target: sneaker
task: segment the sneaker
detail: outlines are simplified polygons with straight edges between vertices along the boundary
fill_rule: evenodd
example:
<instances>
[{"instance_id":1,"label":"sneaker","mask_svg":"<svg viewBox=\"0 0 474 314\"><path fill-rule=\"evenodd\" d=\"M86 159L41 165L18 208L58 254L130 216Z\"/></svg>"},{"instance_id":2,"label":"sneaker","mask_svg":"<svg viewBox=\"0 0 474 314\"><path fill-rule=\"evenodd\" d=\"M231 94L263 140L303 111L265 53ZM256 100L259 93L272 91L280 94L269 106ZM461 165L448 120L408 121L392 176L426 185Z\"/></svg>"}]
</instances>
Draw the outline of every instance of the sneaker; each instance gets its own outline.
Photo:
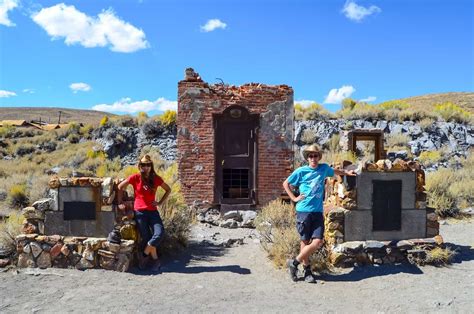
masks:
<instances>
[{"instance_id":1,"label":"sneaker","mask_svg":"<svg viewBox=\"0 0 474 314\"><path fill-rule=\"evenodd\" d=\"M308 283L315 283L317 282L315 277L311 270L308 268L306 268L304 274L304 281Z\"/></svg>"},{"instance_id":2,"label":"sneaker","mask_svg":"<svg viewBox=\"0 0 474 314\"><path fill-rule=\"evenodd\" d=\"M296 260L292 259L290 259L287 261L287 265L289 272L291 280L295 282L298 280L297 275L298 269L296 265L295 267L294 261Z\"/></svg>"},{"instance_id":3,"label":"sneaker","mask_svg":"<svg viewBox=\"0 0 474 314\"><path fill-rule=\"evenodd\" d=\"M143 254L139 253L138 262L138 268L141 270L146 270L148 268L150 260L150 258L147 254L147 256L143 256Z\"/></svg>"},{"instance_id":4,"label":"sneaker","mask_svg":"<svg viewBox=\"0 0 474 314\"><path fill-rule=\"evenodd\" d=\"M159 272L161 269L161 264L159 259L151 259L150 262L151 267L151 271L155 272Z\"/></svg>"}]
</instances>

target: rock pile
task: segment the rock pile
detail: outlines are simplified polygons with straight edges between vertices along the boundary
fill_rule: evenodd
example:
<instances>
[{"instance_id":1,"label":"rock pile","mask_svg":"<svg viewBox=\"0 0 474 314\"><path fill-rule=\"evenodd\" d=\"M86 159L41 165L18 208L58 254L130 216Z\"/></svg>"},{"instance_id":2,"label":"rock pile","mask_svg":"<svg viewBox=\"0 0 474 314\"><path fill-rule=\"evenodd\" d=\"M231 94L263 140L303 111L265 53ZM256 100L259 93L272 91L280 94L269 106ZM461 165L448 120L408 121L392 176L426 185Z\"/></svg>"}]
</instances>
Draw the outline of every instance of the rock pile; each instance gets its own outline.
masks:
<instances>
[{"instance_id":1,"label":"rock pile","mask_svg":"<svg viewBox=\"0 0 474 314\"><path fill-rule=\"evenodd\" d=\"M219 209L213 208L209 208L208 210L202 211L197 214L197 220L202 223L208 223L212 225L219 226L225 228L255 228L254 221L257 215L255 210L235 210L226 212L222 214Z\"/></svg>"},{"instance_id":2,"label":"rock pile","mask_svg":"<svg viewBox=\"0 0 474 314\"><path fill-rule=\"evenodd\" d=\"M120 244L111 243L104 238L82 237L66 237L58 235L53 235L49 236L36 234L23 234L16 237L18 259L17 266L21 268L30 267L49 268L49 267L85 269L96 268L100 268L124 272L128 270L132 259L132 253L135 247L135 242L131 240L121 240Z\"/></svg>"}]
</instances>

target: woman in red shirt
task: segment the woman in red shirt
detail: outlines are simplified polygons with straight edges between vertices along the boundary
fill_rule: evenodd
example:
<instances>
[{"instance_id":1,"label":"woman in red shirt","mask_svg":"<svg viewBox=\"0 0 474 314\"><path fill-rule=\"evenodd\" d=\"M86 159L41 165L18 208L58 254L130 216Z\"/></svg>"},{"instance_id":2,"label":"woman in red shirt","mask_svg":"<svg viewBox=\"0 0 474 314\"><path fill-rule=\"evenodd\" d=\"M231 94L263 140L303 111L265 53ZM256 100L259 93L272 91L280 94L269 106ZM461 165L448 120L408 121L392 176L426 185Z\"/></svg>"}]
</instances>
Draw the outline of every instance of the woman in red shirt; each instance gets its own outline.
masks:
<instances>
[{"instance_id":1,"label":"woman in red shirt","mask_svg":"<svg viewBox=\"0 0 474 314\"><path fill-rule=\"evenodd\" d=\"M160 265L157 249L164 236L164 229L162 220L157 209L166 199L171 191L170 187L166 184L160 176L156 174L150 155L144 155L139 161L138 165L139 173L132 175L118 185L119 193L119 209L125 209L125 205L121 203L122 197L121 191L125 190L128 185L132 185L134 190L134 203L135 219L137 223L142 242L140 248L143 253L139 253L139 268L144 269L150 265L150 255L152 259L151 264L152 270L159 271ZM164 188L165 193L159 202L155 200L156 192L158 187Z\"/></svg>"}]
</instances>

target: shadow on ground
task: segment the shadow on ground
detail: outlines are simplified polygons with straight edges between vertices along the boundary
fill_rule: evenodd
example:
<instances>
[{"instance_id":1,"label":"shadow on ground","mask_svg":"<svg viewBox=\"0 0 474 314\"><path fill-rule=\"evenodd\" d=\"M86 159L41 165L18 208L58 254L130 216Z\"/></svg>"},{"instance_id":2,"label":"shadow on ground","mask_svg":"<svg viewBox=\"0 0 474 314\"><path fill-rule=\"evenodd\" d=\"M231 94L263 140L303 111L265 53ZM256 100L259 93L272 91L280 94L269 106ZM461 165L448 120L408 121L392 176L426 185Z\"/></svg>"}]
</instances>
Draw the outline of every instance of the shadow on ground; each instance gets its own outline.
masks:
<instances>
[{"instance_id":1,"label":"shadow on ground","mask_svg":"<svg viewBox=\"0 0 474 314\"><path fill-rule=\"evenodd\" d=\"M192 266L193 263L200 262L211 262L216 260L216 258L224 255L228 249L224 247L215 245L208 243L204 244L195 242L191 242L185 249L186 250L174 256L168 256L163 258L161 272L164 273L175 273L192 274L203 273L226 272L230 272L243 275L246 275L251 273L250 269L241 267L240 265ZM145 271L141 271L137 268L135 268L130 272L137 275L146 275L157 274L157 272Z\"/></svg>"},{"instance_id":2,"label":"shadow on ground","mask_svg":"<svg viewBox=\"0 0 474 314\"><path fill-rule=\"evenodd\" d=\"M446 247L450 249L456 253L452 261L452 263L457 263L455 264L461 263L466 261L470 261L474 260L474 248L470 246L456 245L458 244L451 243L447 242L449 243L445 243Z\"/></svg>"},{"instance_id":3,"label":"shadow on ground","mask_svg":"<svg viewBox=\"0 0 474 314\"><path fill-rule=\"evenodd\" d=\"M349 273L341 274L330 273L321 275L320 279L327 281L341 282L348 281L359 281L370 278L375 277L379 277L388 275L392 275L400 273L407 273L415 275L423 274L422 270L418 266L409 264L402 263L404 264L386 265L375 266L373 265L367 265L359 267L354 267Z\"/></svg>"}]
</instances>

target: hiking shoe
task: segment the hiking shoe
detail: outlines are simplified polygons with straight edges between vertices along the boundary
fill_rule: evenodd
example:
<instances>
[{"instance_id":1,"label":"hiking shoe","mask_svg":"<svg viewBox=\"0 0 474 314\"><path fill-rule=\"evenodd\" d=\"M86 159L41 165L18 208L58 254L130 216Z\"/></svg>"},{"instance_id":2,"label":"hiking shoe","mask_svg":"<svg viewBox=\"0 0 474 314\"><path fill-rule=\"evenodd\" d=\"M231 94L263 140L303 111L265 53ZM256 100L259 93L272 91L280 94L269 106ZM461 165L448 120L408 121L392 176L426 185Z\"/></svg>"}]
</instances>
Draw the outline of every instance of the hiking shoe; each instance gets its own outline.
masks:
<instances>
[{"instance_id":1,"label":"hiking shoe","mask_svg":"<svg viewBox=\"0 0 474 314\"><path fill-rule=\"evenodd\" d=\"M308 283L315 283L317 282L315 277L311 270L308 268L309 269L305 269L304 276L304 281Z\"/></svg>"},{"instance_id":2,"label":"hiking shoe","mask_svg":"<svg viewBox=\"0 0 474 314\"><path fill-rule=\"evenodd\" d=\"M161 270L161 264L159 259L151 259L150 262L151 267L151 271L156 272L162 271Z\"/></svg>"},{"instance_id":3,"label":"hiking shoe","mask_svg":"<svg viewBox=\"0 0 474 314\"><path fill-rule=\"evenodd\" d=\"M289 272L291 280L295 282L298 280L297 275L298 269L296 265L295 267L294 261L296 260L292 259L290 259L287 261L287 265Z\"/></svg>"},{"instance_id":4,"label":"hiking shoe","mask_svg":"<svg viewBox=\"0 0 474 314\"><path fill-rule=\"evenodd\" d=\"M118 244L122 243L121 242L121 235L119 230L114 229L108 234L107 241L111 243Z\"/></svg>"},{"instance_id":5,"label":"hiking shoe","mask_svg":"<svg viewBox=\"0 0 474 314\"><path fill-rule=\"evenodd\" d=\"M138 268L141 270L146 270L149 266L150 261L150 257L147 255L148 256L143 256L143 254L139 253L138 262Z\"/></svg>"}]
</instances>

